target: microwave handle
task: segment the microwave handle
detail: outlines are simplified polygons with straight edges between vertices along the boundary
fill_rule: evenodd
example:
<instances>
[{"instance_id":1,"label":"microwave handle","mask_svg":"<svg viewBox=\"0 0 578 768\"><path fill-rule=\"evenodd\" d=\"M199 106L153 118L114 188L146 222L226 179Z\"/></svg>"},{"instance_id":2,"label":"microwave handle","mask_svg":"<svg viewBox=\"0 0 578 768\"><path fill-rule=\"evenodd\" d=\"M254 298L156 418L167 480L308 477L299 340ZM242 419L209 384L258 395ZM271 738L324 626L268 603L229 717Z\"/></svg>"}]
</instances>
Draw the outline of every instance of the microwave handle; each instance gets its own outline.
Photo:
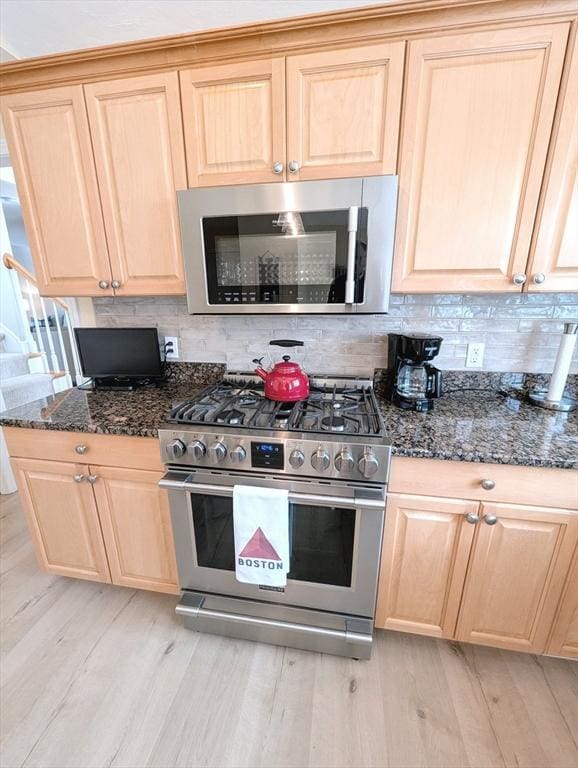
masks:
<instances>
[{"instance_id":1,"label":"microwave handle","mask_svg":"<svg viewBox=\"0 0 578 768\"><path fill-rule=\"evenodd\" d=\"M348 225L348 240L347 263L347 268L345 290L345 304L353 304L355 297L355 259L357 235L358 217L358 206L353 206L349 208Z\"/></svg>"}]
</instances>

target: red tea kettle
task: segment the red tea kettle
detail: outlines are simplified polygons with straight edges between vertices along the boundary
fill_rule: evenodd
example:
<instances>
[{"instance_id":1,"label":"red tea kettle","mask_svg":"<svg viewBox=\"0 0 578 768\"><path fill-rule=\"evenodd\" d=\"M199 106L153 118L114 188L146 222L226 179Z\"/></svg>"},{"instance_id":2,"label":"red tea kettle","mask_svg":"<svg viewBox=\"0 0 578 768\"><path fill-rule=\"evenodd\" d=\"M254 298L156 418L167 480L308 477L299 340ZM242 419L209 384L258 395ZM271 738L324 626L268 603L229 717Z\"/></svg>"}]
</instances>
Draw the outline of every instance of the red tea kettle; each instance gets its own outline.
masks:
<instances>
[{"instance_id":1,"label":"red tea kettle","mask_svg":"<svg viewBox=\"0 0 578 768\"><path fill-rule=\"evenodd\" d=\"M309 378L296 362L292 362L289 356L285 355L282 362L276 363L271 371L266 371L261 365L263 358L252 360L258 365L254 372L265 381L265 397L272 400L284 402L295 402L307 399L310 391ZM303 342L294 340L274 340L269 343L274 346L289 347L303 346Z\"/></svg>"}]
</instances>

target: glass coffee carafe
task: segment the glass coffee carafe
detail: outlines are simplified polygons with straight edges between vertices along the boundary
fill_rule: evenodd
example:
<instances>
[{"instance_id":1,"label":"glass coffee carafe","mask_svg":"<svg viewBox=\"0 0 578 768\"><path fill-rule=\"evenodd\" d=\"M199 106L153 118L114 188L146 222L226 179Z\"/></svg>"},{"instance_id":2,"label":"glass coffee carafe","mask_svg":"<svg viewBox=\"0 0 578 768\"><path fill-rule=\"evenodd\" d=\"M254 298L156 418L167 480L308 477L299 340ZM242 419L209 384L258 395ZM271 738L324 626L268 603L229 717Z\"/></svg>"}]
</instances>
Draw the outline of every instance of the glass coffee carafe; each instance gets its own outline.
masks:
<instances>
[{"instance_id":1,"label":"glass coffee carafe","mask_svg":"<svg viewBox=\"0 0 578 768\"><path fill-rule=\"evenodd\" d=\"M420 400L428 397L428 389L429 377L427 367L422 363L416 363L405 361L400 364L397 376L397 392L403 397L413 400Z\"/></svg>"}]
</instances>

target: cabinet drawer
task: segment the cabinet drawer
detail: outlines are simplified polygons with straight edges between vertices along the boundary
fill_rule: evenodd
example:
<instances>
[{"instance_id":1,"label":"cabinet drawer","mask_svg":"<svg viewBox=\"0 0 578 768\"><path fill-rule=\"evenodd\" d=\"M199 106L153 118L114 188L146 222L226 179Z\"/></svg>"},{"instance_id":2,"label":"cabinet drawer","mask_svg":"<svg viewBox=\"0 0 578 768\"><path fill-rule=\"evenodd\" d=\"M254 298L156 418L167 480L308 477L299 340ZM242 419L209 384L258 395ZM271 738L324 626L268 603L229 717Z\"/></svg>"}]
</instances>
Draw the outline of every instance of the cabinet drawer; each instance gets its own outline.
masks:
<instances>
[{"instance_id":1,"label":"cabinet drawer","mask_svg":"<svg viewBox=\"0 0 578 768\"><path fill-rule=\"evenodd\" d=\"M388 490L392 493L399 493L472 499L484 501L539 505L569 509L578 509L578 471L572 470L463 462L401 457L393 457ZM482 486L482 480L491 480L496 484L492 490L485 490Z\"/></svg>"},{"instance_id":2,"label":"cabinet drawer","mask_svg":"<svg viewBox=\"0 0 578 768\"><path fill-rule=\"evenodd\" d=\"M17 428L4 428L8 449L11 457L40 459L112 466L140 469L162 470L163 466L161 461L159 444L156 438L136 437ZM84 452L78 454L76 447L85 446Z\"/></svg>"}]
</instances>

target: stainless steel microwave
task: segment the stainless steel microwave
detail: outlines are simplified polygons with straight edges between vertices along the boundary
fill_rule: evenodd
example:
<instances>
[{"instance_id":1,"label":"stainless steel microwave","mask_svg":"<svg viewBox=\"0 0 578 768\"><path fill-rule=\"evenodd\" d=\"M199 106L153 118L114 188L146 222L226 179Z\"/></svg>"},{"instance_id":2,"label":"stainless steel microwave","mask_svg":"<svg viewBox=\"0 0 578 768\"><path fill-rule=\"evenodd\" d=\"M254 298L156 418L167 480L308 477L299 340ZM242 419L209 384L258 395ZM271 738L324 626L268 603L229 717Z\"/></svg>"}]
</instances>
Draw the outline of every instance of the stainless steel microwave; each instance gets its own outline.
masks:
<instances>
[{"instance_id":1,"label":"stainless steel microwave","mask_svg":"<svg viewBox=\"0 0 578 768\"><path fill-rule=\"evenodd\" d=\"M384 313L388 310L397 198L397 176L390 176L190 189L177 193L186 276L188 309L191 314L258 313Z\"/></svg>"}]
</instances>

